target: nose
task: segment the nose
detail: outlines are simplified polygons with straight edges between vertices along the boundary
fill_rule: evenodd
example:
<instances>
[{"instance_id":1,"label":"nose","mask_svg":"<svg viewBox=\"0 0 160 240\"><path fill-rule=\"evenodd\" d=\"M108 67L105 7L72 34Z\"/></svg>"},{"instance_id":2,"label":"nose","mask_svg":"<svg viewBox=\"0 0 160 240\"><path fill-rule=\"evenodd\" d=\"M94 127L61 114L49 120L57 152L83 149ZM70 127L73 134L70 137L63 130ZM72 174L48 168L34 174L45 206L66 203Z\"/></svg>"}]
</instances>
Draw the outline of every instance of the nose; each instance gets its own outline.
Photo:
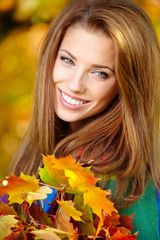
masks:
<instances>
[{"instance_id":1,"label":"nose","mask_svg":"<svg viewBox=\"0 0 160 240\"><path fill-rule=\"evenodd\" d=\"M68 77L67 86L70 90L70 91L74 92L78 92L80 93L84 92L85 88L85 81L86 76L85 72L79 71L77 71L73 73L72 76L71 75L69 79Z\"/></svg>"}]
</instances>

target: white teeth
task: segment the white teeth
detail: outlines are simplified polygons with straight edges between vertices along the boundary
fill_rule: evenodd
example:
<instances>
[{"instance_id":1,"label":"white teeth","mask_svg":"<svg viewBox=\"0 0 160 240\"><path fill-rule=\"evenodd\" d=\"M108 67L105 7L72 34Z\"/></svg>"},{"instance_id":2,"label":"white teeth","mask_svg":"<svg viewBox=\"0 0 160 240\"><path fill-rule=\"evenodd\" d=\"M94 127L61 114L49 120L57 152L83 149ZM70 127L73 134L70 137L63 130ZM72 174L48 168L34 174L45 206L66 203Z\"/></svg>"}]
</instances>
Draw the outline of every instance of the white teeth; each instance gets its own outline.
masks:
<instances>
[{"instance_id":1,"label":"white teeth","mask_svg":"<svg viewBox=\"0 0 160 240\"><path fill-rule=\"evenodd\" d=\"M70 97L69 97L62 92L62 95L66 102L67 102L73 105L77 105L82 104L87 102L85 101L81 101L74 99L73 99Z\"/></svg>"},{"instance_id":2,"label":"white teeth","mask_svg":"<svg viewBox=\"0 0 160 240\"><path fill-rule=\"evenodd\" d=\"M75 105L76 104L76 100L74 99L72 99L71 102L71 104Z\"/></svg>"}]
</instances>

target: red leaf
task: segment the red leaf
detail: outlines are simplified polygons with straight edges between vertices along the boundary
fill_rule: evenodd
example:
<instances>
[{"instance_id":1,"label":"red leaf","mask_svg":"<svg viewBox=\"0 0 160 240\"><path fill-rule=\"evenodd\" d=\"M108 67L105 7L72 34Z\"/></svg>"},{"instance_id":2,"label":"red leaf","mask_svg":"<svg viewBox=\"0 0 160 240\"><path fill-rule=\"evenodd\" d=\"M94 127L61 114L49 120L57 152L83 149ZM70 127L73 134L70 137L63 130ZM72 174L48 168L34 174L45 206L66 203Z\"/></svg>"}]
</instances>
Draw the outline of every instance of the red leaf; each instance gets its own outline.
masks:
<instances>
[{"instance_id":1,"label":"red leaf","mask_svg":"<svg viewBox=\"0 0 160 240\"><path fill-rule=\"evenodd\" d=\"M30 214L34 219L35 220L39 223L45 225L52 227L53 227L53 223L46 213L43 210L40 206L41 205L33 203L29 209L29 212Z\"/></svg>"},{"instance_id":2,"label":"red leaf","mask_svg":"<svg viewBox=\"0 0 160 240\"><path fill-rule=\"evenodd\" d=\"M128 229L128 230L132 231L134 227L132 222L133 220L133 218L135 214L130 215L132 216L128 216L124 215L120 216L120 220L119 218L121 226L123 226L123 227Z\"/></svg>"},{"instance_id":3,"label":"red leaf","mask_svg":"<svg viewBox=\"0 0 160 240\"><path fill-rule=\"evenodd\" d=\"M110 217L110 215L109 214L108 218L112 226L118 226L120 223L120 219L119 221L120 215L118 213L114 212L112 212Z\"/></svg>"},{"instance_id":4,"label":"red leaf","mask_svg":"<svg viewBox=\"0 0 160 240\"><path fill-rule=\"evenodd\" d=\"M139 233L135 233L134 235L127 235L129 234L125 235L123 234L119 231L118 231L112 236L112 240L135 240L137 238L137 234Z\"/></svg>"}]
</instances>

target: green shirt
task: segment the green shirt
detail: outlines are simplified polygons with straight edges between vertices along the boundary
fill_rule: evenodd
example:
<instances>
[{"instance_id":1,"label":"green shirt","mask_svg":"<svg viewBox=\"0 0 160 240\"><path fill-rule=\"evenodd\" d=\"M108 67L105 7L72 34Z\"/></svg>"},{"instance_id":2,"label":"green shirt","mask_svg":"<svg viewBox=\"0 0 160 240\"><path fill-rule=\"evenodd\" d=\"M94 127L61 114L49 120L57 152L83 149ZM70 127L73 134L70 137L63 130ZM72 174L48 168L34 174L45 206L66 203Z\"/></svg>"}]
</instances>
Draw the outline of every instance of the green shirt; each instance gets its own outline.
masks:
<instances>
[{"instance_id":1,"label":"green shirt","mask_svg":"<svg viewBox=\"0 0 160 240\"><path fill-rule=\"evenodd\" d=\"M160 239L159 232L159 216L157 203L156 198L156 188L154 183L152 179L150 177L147 184L144 192L140 198L135 202L129 206L118 211L120 215L125 214L123 215L129 216L135 213L133 220L134 230L133 228L132 233L138 232L137 240L158 240ZM117 179L113 178L109 180L108 179L105 189L111 189L113 193L114 193L116 185L116 180Z\"/></svg>"}]
</instances>

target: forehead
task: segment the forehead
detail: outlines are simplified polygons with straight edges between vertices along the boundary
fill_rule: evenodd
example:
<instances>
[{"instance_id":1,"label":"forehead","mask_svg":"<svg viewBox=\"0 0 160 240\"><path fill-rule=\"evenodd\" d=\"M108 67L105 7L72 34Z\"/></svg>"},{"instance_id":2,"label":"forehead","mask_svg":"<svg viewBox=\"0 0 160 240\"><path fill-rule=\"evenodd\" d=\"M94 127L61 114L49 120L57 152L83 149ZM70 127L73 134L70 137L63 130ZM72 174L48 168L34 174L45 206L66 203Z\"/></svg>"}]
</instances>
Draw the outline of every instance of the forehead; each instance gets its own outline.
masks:
<instances>
[{"instance_id":1,"label":"forehead","mask_svg":"<svg viewBox=\"0 0 160 240\"><path fill-rule=\"evenodd\" d=\"M78 26L71 26L67 31L64 37L60 46L60 50L63 49L70 51L74 56L81 58L85 58L86 62L88 58L88 60L96 61L101 63L105 63L107 61L111 61L113 62L115 58L115 48L112 39L106 34L101 30L95 30Z\"/></svg>"},{"instance_id":2,"label":"forehead","mask_svg":"<svg viewBox=\"0 0 160 240\"><path fill-rule=\"evenodd\" d=\"M81 36L81 40L83 38L83 34L84 34L88 33L88 35L96 36L100 38L102 37L108 39L110 38L111 39L108 33L102 29L93 27L91 26L84 25L84 26L80 24L73 24L75 25L71 25L66 31L62 40L70 35L74 36L72 35L82 34Z\"/></svg>"}]
</instances>

